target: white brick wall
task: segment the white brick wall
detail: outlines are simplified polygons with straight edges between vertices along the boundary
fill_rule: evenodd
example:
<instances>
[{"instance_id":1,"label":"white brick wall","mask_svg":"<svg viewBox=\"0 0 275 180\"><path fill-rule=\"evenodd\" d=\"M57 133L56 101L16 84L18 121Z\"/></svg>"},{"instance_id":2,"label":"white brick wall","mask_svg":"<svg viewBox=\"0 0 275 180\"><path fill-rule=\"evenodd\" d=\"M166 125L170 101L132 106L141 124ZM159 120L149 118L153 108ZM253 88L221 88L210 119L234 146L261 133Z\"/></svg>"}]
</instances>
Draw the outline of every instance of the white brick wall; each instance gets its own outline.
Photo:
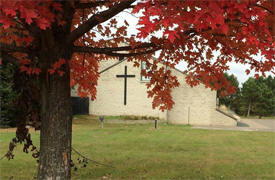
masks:
<instances>
[{"instance_id":1,"label":"white brick wall","mask_svg":"<svg viewBox=\"0 0 275 180\"><path fill-rule=\"evenodd\" d=\"M178 78L181 85L177 88L173 89L172 94L175 103L174 108L170 111L168 111L168 122L174 124L183 124L213 126L236 126L237 122L233 119L221 113L216 111L216 91L212 91L208 88L205 88L203 84L192 88L185 81L185 77L183 73L174 70L173 72Z\"/></svg>"},{"instance_id":2,"label":"white brick wall","mask_svg":"<svg viewBox=\"0 0 275 180\"><path fill-rule=\"evenodd\" d=\"M173 89L172 94L175 104L172 110L163 112L157 109L153 110L152 107L152 99L147 98L147 93L146 82L141 82L140 72L140 68L133 67L133 63L131 62L124 61L119 64L104 72L100 76L98 83L96 100L90 102L90 109L89 107L90 114L101 115L125 115L148 116L154 116L168 121L168 123L175 124L184 124L213 126L217 125L228 126L236 126L236 121L233 119L221 113L216 111L216 92L204 87L202 84L192 88L185 82L185 75L177 70L171 70L177 76L180 83L180 87ZM124 78L117 78L116 75L120 74L124 74L124 68L127 64L127 74L135 74L135 78L127 78L127 105L124 105ZM109 60L102 60L99 67L100 71L119 61L116 59L111 59ZM76 92L72 90L72 95L75 96Z\"/></svg>"},{"instance_id":3,"label":"white brick wall","mask_svg":"<svg viewBox=\"0 0 275 180\"><path fill-rule=\"evenodd\" d=\"M95 101L90 101L90 114L103 115L126 115L149 116L153 116L158 117L163 120L166 116L165 112L160 112L162 111L152 109L152 99L147 98L147 90L145 82L141 82L140 73L140 68L133 67L133 63L125 61L106 71L101 74L99 79L97 91L97 97ZM124 68L127 64L127 74L135 75L135 78L127 78L127 105L124 105L124 78L117 78L116 75L124 74ZM105 68L118 61L119 60L110 60L109 62L103 61L102 63Z\"/></svg>"}]
</instances>

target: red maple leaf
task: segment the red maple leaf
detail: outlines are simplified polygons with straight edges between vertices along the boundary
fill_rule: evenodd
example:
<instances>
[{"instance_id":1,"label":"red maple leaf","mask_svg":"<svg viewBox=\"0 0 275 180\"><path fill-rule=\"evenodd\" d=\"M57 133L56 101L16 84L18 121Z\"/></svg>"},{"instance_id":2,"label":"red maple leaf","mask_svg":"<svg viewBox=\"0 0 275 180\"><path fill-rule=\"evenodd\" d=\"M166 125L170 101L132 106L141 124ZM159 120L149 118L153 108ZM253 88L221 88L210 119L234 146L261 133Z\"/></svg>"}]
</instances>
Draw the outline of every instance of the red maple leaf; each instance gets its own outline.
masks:
<instances>
[{"instance_id":1,"label":"red maple leaf","mask_svg":"<svg viewBox=\"0 0 275 180\"><path fill-rule=\"evenodd\" d=\"M8 17L9 15L13 17L14 16L16 15L16 11L14 9L10 9L9 8L5 9L2 9L3 13L4 12Z\"/></svg>"},{"instance_id":2,"label":"red maple leaf","mask_svg":"<svg viewBox=\"0 0 275 180\"><path fill-rule=\"evenodd\" d=\"M41 71L39 68L33 68L32 71L33 74L39 75Z\"/></svg>"},{"instance_id":3,"label":"red maple leaf","mask_svg":"<svg viewBox=\"0 0 275 180\"><path fill-rule=\"evenodd\" d=\"M58 11L62 11L62 5L59 3L55 2L53 3L52 4L53 8Z\"/></svg>"},{"instance_id":4,"label":"red maple leaf","mask_svg":"<svg viewBox=\"0 0 275 180\"><path fill-rule=\"evenodd\" d=\"M46 30L46 28L50 27L50 24L52 23L48 22L50 21L45 18L38 18L37 20L36 18L36 23L39 28L45 30Z\"/></svg>"},{"instance_id":5,"label":"red maple leaf","mask_svg":"<svg viewBox=\"0 0 275 180\"><path fill-rule=\"evenodd\" d=\"M168 31L167 34L168 34L168 38L171 43L173 43L175 39L179 37L179 36L176 31Z\"/></svg>"},{"instance_id":6,"label":"red maple leaf","mask_svg":"<svg viewBox=\"0 0 275 180\"><path fill-rule=\"evenodd\" d=\"M27 24L31 24L33 21L34 18L35 20L38 16L38 14L32 9L21 9L23 8L20 9L21 13L21 18L24 18Z\"/></svg>"},{"instance_id":7,"label":"red maple leaf","mask_svg":"<svg viewBox=\"0 0 275 180\"><path fill-rule=\"evenodd\" d=\"M3 24L4 29L6 29L10 27L10 26L14 26L15 24L10 18L6 16L2 16L0 19L0 23Z\"/></svg>"}]
</instances>

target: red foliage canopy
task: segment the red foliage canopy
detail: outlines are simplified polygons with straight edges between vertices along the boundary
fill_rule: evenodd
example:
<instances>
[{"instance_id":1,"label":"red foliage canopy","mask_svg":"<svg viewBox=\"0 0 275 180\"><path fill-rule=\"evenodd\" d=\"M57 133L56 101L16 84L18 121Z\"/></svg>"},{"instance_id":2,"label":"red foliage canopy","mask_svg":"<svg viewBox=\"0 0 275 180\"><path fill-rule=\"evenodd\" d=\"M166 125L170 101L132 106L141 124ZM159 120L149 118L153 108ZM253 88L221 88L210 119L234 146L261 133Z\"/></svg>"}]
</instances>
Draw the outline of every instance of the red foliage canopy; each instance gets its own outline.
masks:
<instances>
[{"instance_id":1,"label":"red foliage canopy","mask_svg":"<svg viewBox=\"0 0 275 180\"><path fill-rule=\"evenodd\" d=\"M167 0L150 0L134 2L136 0L104 0L55 1L1 0L0 14L1 49L3 61L13 59L20 65L20 70L31 75L37 75L45 70L50 74L58 73L61 77L64 73L60 68L65 64L70 64L71 80L71 85L79 84L79 95L84 96L90 95L93 100L96 96L96 86L99 75L98 70L98 64L100 60L114 56L128 57L128 61L133 61L137 67L141 61L145 61L152 71L141 73L152 78L148 85L148 97L153 97L153 108L158 106L163 110L172 107L171 89L179 85L177 79L167 68L158 66L159 62L172 69L181 61L187 62L186 81L192 86L198 85L201 81L207 87L218 90L225 87L228 93L234 92L234 88L224 79L223 72L229 69L228 62L234 61L238 63L247 64L257 73L274 72L275 63L274 58L274 0L255 0L201 1L187 0L183 1ZM47 70L43 69L39 57L35 52L44 48L41 38L41 34L54 34L54 41L66 41L64 48L70 48L73 54L72 59L59 58L50 61L51 63ZM127 36L128 21L124 20L124 25L119 25L116 15L126 9L132 9L132 13L141 13L137 37ZM148 60L156 50L161 50L158 58L152 62ZM252 57L258 53L262 54L263 59L257 60ZM69 24L69 32L63 36L65 29ZM216 53L220 53L216 59L212 59ZM154 35L160 31L161 37Z\"/></svg>"}]
</instances>

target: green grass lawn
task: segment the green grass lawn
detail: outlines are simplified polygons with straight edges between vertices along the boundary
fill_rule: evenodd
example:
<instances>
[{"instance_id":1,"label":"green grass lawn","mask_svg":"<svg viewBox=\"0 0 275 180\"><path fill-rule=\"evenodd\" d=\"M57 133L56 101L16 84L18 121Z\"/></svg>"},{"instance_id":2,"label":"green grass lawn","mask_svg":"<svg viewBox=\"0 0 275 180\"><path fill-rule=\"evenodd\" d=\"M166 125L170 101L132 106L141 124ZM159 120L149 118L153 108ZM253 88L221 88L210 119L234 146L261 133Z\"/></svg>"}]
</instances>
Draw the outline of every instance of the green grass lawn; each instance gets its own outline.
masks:
<instances>
[{"instance_id":1,"label":"green grass lawn","mask_svg":"<svg viewBox=\"0 0 275 180\"><path fill-rule=\"evenodd\" d=\"M111 124L105 124L103 130L97 121L86 116L79 116L74 119L73 132L73 147L91 159L107 164L112 165L114 168L89 163L86 168L80 168L76 171L72 171L72 179L150 179L223 179L234 180L275 179L275 133L269 132L218 131L193 129L187 126L160 124L159 129L155 130L153 124L139 125ZM30 154L26 154L22 152L22 146L17 146L15 153L15 159L9 161L5 159L0 161L0 179L6 180L12 177L17 180L28 179L33 179L36 173L37 165L35 161ZM0 132L0 157L4 154L8 148L8 143L14 136L14 129L2 129ZM32 134L35 144L38 144L39 136L39 132L33 132ZM73 152L73 158L77 166L81 166L75 160L79 157Z\"/></svg>"}]
</instances>

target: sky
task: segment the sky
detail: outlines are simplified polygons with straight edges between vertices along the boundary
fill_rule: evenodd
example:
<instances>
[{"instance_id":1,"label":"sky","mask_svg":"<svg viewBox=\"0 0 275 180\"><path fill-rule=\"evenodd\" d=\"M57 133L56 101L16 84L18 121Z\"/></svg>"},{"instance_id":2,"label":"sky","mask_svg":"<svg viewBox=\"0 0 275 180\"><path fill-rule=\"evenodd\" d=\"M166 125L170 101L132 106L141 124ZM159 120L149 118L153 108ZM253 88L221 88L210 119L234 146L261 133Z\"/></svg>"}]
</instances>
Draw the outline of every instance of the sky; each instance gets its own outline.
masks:
<instances>
[{"instance_id":1,"label":"sky","mask_svg":"<svg viewBox=\"0 0 275 180\"><path fill-rule=\"evenodd\" d=\"M137 34L138 32L137 28L138 18L141 14L138 14L132 15L129 10L126 10L116 15L118 22L118 24L123 25L125 20L128 22L129 26L127 30L129 34L128 33L129 37L131 34ZM246 74L245 70L250 68L249 67L248 65L238 64L234 62L230 62L228 63L230 70L227 71L228 74L234 74L237 78L239 82L240 86L250 77L253 77L255 73L253 70L251 70L249 75ZM180 70L184 71L186 66L186 64L185 62L181 62L175 67L178 68ZM272 75L274 78L274 74L270 73L265 74L268 75ZM256 59L260 59L262 57L258 56L257 55Z\"/></svg>"}]
</instances>

